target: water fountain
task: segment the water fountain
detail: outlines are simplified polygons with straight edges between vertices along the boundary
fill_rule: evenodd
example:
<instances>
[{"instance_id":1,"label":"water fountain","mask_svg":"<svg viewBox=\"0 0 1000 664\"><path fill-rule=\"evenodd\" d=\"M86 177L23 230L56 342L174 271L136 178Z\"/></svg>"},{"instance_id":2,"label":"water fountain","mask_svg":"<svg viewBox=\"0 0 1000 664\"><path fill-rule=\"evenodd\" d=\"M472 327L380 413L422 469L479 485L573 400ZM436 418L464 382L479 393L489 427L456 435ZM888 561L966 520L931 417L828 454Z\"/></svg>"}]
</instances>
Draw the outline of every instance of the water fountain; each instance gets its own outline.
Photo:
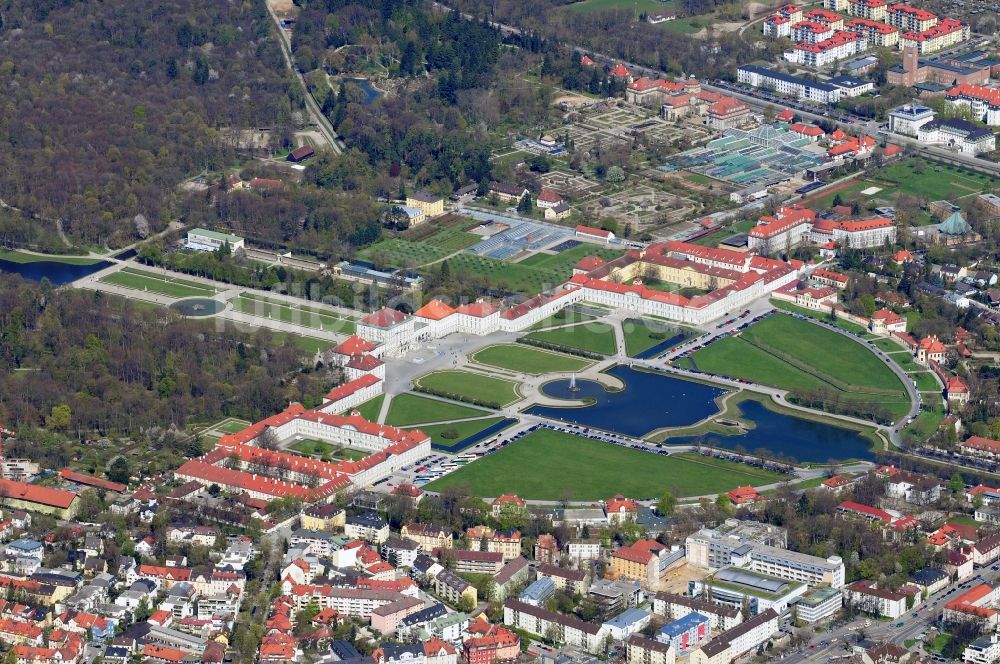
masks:
<instances>
[{"instance_id":1,"label":"water fountain","mask_svg":"<svg viewBox=\"0 0 1000 664\"><path fill-rule=\"evenodd\" d=\"M570 380L569 384L569 388L568 388L570 392L578 392L580 388L577 386L576 379L576 375L577 374L573 373Z\"/></svg>"}]
</instances>

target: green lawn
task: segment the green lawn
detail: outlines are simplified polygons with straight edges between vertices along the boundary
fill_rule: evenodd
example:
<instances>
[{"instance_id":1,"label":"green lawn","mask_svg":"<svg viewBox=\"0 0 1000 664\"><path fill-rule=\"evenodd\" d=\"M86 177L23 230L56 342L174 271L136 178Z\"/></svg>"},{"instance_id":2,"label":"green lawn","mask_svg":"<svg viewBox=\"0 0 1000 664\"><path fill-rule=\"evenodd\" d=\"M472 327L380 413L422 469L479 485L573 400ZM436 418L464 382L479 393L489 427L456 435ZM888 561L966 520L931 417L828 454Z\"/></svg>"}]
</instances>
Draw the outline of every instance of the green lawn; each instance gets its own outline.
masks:
<instances>
[{"instance_id":1,"label":"green lawn","mask_svg":"<svg viewBox=\"0 0 1000 664\"><path fill-rule=\"evenodd\" d=\"M450 447L465 439L478 433L483 430L500 422L503 417L486 418L452 423L432 425L424 425L415 427L432 437L432 444L442 447Z\"/></svg>"},{"instance_id":2,"label":"green lawn","mask_svg":"<svg viewBox=\"0 0 1000 664\"><path fill-rule=\"evenodd\" d=\"M826 387L842 392L845 398L880 403L893 413L907 411L907 400L903 385L885 364L861 343L812 323L784 315L773 315L753 325L738 336L726 337L695 353L691 357L698 369L718 374L747 379L760 384L791 390L810 390Z\"/></svg>"},{"instance_id":3,"label":"green lawn","mask_svg":"<svg viewBox=\"0 0 1000 664\"><path fill-rule=\"evenodd\" d=\"M658 24L659 27L666 32L680 34L692 34L698 32L703 26L704 21L711 22L711 18L703 19L688 17L684 17Z\"/></svg>"},{"instance_id":4,"label":"green lawn","mask_svg":"<svg viewBox=\"0 0 1000 664\"><path fill-rule=\"evenodd\" d=\"M614 329L606 323L593 322L579 325L549 330L533 332L525 337L528 339L604 355L610 355L616 353L616 343Z\"/></svg>"},{"instance_id":5,"label":"green lawn","mask_svg":"<svg viewBox=\"0 0 1000 664\"><path fill-rule=\"evenodd\" d=\"M441 395L453 395L457 398L471 399L477 402L495 404L506 406L523 398L519 391L519 383L509 380L461 370L444 370L432 372L420 377L414 381L415 387L425 388L434 393Z\"/></svg>"},{"instance_id":6,"label":"green lawn","mask_svg":"<svg viewBox=\"0 0 1000 664\"><path fill-rule=\"evenodd\" d=\"M916 362L909 351L902 351L898 352L893 352L888 356L905 371L918 371L926 368Z\"/></svg>"},{"instance_id":7,"label":"green lawn","mask_svg":"<svg viewBox=\"0 0 1000 664\"><path fill-rule=\"evenodd\" d=\"M363 418L369 421L375 422L379 416L384 400L385 396L384 394L373 398L359 405L356 409Z\"/></svg>"},{"instance_id":8,"label":"green lawn","mask_svg":"<svg viewBox=\"0 0 1000 664\"><path fill-rule=\"evenodd\" d=\"M183 279L168 277L159 274L131 268L126 268L101 278L100 282L137 290L155 293L175 298L200 297L209 297L215 294L214 287Z\"/></svg>"},{"instance_id":9,"label":"green lawn","mask_svg":"<svg viewBox=\"0 0 1000 664\"><path fill-rule=\"evenodd\" d=\"M925 371L920 373L910 374L911 378L916 382L916 386L919 391L937 392L941 390L940 386L934 376L929 372Z\"/></svg>"},{"instance_id":10,"label":"green lawn","mask_svg":"<svg viewBox=\"0 0 1000 664\"><path fill-rule=\"evenodd\" d=\"M317 352L324 352L336 344L333 341L274 330L268 330L273 341L280 344L289 344L297 347L312 356Z\"/></svg>"},{"instance_id":11,"label":"green lawn","mask_svg":"<svg viewBox=\"0 0 1000 664\"><path fill-rule=\"evenodd\" d=\"M468 253L460 254L447 259L452 278L463 279L483 279L494 288L522 293L526 295L534 295L566 281L572 276L572 268L580 258L590 255L598 255L610 258L621 254L621 251L608 249L587 244L583 244L555 255L537 254L517 263L510 263Z\"/></svg>"},{"instance_id":12,"label":"green lawn","mask_svg":"<svg viewBox=\"0 0 1000 664\"><path fill-rule=\"evenodd\" d=\"M943 407L938 407L930 410L922 410L917 416L914 422L904 428L902 432L903 440L907 442L921 442L925 441L938 430L945 415Z\"/></svg>"},{"instance_id":13,"label":"green lawn","mask_svg":"<svg viewBox=\"0 0 1000 664\"><path fill-rule=\"evenodd\" d=\"M919 158L913 157L890 165L878 171L878 179L894 183L900 191L931 200L959 198L966 195L980 192L991 186L995 186L996 181L987 176L972 173Z\"/></svg>"},{"instance_id":14,"label":"green lawn","mask_svg":"<svg viewBox=\"0 0 1000 664\"><path fill-rule=\"evenodd\" d=\"M655 346L676 335L684 333L683 337L676 342L680 343L690 336L684 329L653 321L629 318L623 321L622 327L627 354L633 357Z\"/></svg>"},{"instance_id":15,"label":"green lawn","mask_svg":"<svg viewBox=\"0 0 1000 664\"><path fill-rule=\"evenodd\" d=\"M538 375L556 372L578 372L592 365L592 361L542 349L529 347L523 344L499 344L481 349L470 356L470 360L477 363L532 375Z\"/></svg>"},{"instance_id":16,"label":"green lawn","mask_svg":"<svg viewBox=\"0 0 1000 664\"><path fill-rule=\"evenodd\" d=\"M682 497L723 492L740 485L752 484L759 485L780 481L782 476L742 465L689 454L678 454L665 457L545 429L541 429L428 485L427 490L438 491L449 486L469 486L475 495L490 497L511 491L525 498L540 500L598 500L619 493L639 498L657 497L669 489L676 489Z\"/></svg>"},{"instance_id":17,"label":"green lawn","mask_svg":"<svg viewBox=\"0 0 1000 664\"><path fill-rule=\"evenodd\" d=\"M29 254L17 251L0 250L0 260L6 260L15 263L23 264L39 262L54 262L72 265L92 265L101 261L103 259L77 256L50 255L41 255Z\"/></svg>"},{"instance_id":18,"label":"green lawn","mask_svg":"<svg viewBox=\"0 0 1000 664\"><path fill-rule=\"evenodd\" d=\"M405 393L394 396L391 400L385 423L394 426L403 426L483 416L490 414L483 410L446 402L411 393Z\"/></svg>"}]
</instances>

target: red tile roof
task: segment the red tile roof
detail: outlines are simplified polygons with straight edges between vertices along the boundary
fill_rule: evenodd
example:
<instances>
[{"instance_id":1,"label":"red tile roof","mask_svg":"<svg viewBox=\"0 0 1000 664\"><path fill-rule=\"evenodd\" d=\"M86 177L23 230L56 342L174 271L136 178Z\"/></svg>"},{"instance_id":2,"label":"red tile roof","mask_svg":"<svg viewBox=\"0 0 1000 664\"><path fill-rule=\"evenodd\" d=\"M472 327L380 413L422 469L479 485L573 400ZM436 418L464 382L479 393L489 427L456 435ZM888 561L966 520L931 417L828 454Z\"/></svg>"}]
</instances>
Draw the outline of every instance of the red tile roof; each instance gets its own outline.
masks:
<instances>
[{"instance_id":1,"label":"red tile roof","mask_svg":"<svg viewBox=\"0 0 1000 664\"><path fill-rule=\"evenodd\" d=\"M991 452L995 454L1000 454L1000 441L994 440L979 436L973 435L961 444L962 446L977 450Z\"/></svg>"},{"instance_id":2,"label":"red tile roof","mask_svg":"<svg viewBox=\"0 0 1000 664\"><path fill-rule=\"evenodd\" d=\"M356 335L352 335L332 349L333 352L342 355L352 356L358 354L368 353L376 348L376 345Z\"/></svg>"},{"instance_id":3,"label":"red tile roof","mask_svg":"<svg viewBox=\"0 0 1000 664\"><path fill-rule=\"evenodd\" d=\"M604 238L608 238L611 234L611 232L607 230L581 225L577 225L575 229L576 233L581 234Z\"/></svg>"},{"instance_id":4,"label":"red tile roof","mask_svg":"<svg viewBox=\"0 0 1000 664\"><path fill-rule=\"evenodd\" d=\"M330 390L325 396L325 399L332 402L341 400L361 390L381 382L381 379L372 374L365 374L355 379Z\"/></svg>"},{"instance_id":5,"label":"red tile roof","mask_svg":"<svg viewBox=\"0 0 1000 664\"><path fill-rule=\"evenodd\" d=\"M855 502L851 501L844 501L839 505L839 509L843 511L847 511L875 518L886 523L891 522L892 518L890 514L883 510Z\"/></svg>"},{"instance_id":6,"label":"red tile roof","mask_svg":"<svg viewBox=\"0 0 1000 664\"><path fill-rule=\"evenodd\" d=\"M761 496L757 490L753 487L748 485L735 488L726 493L732 503L736 505L741 505L745 503L756 501L761 499Z\"/></svg>"},{"instance_id":7,"label":"red tile roof","mask_svg":"<svg viewBox=\"0 0 1000 664\"><path fill-rule=\"evenodd\" d=\"M455 313L455 309L442 301L437 299L432 299L415 312L413 316L429 320L441 320Z\"/></svg>"},{"instance_id":8,"label":"red tile roof","mask_svg":"<svg viewBox=\"0 0 1000 664\"><path fill-rule=\"evenodd\" d=\"M478 301L476 302L460 306L456 310L457 314L465 315L477 318L485 318L499 312L499 308L488 302L484 301Z\"/></svg>"},{"instance_id":9,"label":"red tile roof","mask_svg":"<svg viewBox=\"0 0 1000 664\"><path fill-rule=\"evenodd\" d=\"M108 480L77 472L67 469L60 471L60 476L68 481L83 485L90 486L118 493L124 493L127 489L127 485L114 482Z\"/></svg>"},{"instance_id":10,"label":"red tile roof","mask_svg":"<svg viewBox=\"0 0 1000 664\"><path fill-rule=\"evenodd\" d=\"M537 198L538 202L557 203L561 201L562 199L560 195L551 189L543 188Z\"/></svg>"},{"instance_id":11,"label":"red tile roof","mask_svg":"<svg viewBox=\"0 0 1000 664\"><path fill-rule=\"evenodd\" d=\"M10 499L16 499L62 509L69 508L77 497L75 493L38 486L12 480L0 479L0 495Z\"/></svg>"},{"instance_id":12,"label":"red tile roof","mask_svg":"<svg viewBox=\"0 0 1000 664\"><path fill-rule=\"evenodd\" d=\"M409 317L404 313L400 311L385 307L361 319L362 323L375 327L389 328L406 320Z\"/></svg>"}]
</instances>

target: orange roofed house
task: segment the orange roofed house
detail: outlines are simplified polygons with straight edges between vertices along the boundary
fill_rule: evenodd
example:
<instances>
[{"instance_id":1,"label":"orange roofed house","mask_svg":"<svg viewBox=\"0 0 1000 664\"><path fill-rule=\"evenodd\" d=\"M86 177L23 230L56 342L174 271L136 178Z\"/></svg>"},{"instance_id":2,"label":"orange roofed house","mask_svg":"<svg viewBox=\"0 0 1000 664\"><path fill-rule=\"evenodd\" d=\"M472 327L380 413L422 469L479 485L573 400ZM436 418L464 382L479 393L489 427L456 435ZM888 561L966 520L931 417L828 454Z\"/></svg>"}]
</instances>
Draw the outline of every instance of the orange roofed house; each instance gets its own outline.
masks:
<instances>
[{"instance_id":1,"label":"orange roofed house","mask_svg":"<svg viewBox=\"0 0 1000 664\"><path fill-rule=\"evenodd\" d=\"M622 523L628 521L635 521L638 516L638 505L636 501L619 494L605 501L605 513L610 524Z\"/></svg>"},{"instance_id":2,"label":"orange roofed house","mask_svg":"<svg viewBox=\"0 0 1000 664\"><path fill-rule=\"evenodd\" d=\"M735 488L731 490L726 494L732 504L737 506L750 505L761 500L763 496L753 487L748 485Z\"/></svg>"},{"instance_id":3,"label":"orange roofed house","mask_svg":"<svg viewBox=\"0 0 1000 664\"><path fill-rule=\"evenodd\" d=\"M639 581L644 586L651 587L659 581L661 573L661 558L670 552L667 546L653 540L639 540L629 546L619 548L611 553L609 570L607 574L608 578L622 578Z\"/></svg>"},{"instance_id":4,"label":"orange roofed house","mask_svg":"<svg viewBox=\"0 0 1000 664\"><path fill-rule=\"evenodd\" d=\"M411 316L400 311L386 307L363 318L357 323L356 330L358 336L383 348L383 357L397 357L403 355L412 348L414 327L415 322Z\"/></svg>"}]
</instances>

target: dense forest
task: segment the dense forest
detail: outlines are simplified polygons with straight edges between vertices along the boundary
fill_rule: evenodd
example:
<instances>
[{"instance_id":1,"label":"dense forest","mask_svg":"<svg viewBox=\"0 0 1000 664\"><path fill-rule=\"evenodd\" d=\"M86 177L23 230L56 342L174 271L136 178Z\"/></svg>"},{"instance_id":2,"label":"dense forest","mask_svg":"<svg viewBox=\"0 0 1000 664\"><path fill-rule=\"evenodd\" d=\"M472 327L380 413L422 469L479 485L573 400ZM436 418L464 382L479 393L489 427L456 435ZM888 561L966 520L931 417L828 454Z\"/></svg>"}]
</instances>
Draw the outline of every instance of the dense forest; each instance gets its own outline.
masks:
<instances>
[{"instance_id":1,"label":"dense forest","mask_svg":"<svg viewBox=\"0 0 1000 664\"><path fill-rule=\"evenodd\" d=\"M277 343L265 329L253 335L217 328L214 324L184 319L162 309L149 309L126 300L97 293L30 284L14 276L0 275L0 420L16 429L44 425L56 431L85 436L98 432L133 433L148 427L181 426L190 421L231 415L253 420L282 409L290 399L314 404L330 385L320 372L300 373L303 357L298 349Z\"/></svg>"},{"instance_id":2,"label":"dense forest","mask_svg":"<svg viewBox=\"0 0 1000 664\"><path fill-rule=\"evenodd\" d=\"M263 2L207 2L172 0L83 2L78 0L6 0L0 4L0 82L5 92L0 109L0 200L47 221L50 237L57 219L74 243L122 245L147 231L133 219L142 214L153 231L163 227L168 194L188 176L232 163L236 153L220 137L227 128L287 126L301 104L301 88L292 84L282 62L277 37Z\"/></svg>"}]
</instances>

